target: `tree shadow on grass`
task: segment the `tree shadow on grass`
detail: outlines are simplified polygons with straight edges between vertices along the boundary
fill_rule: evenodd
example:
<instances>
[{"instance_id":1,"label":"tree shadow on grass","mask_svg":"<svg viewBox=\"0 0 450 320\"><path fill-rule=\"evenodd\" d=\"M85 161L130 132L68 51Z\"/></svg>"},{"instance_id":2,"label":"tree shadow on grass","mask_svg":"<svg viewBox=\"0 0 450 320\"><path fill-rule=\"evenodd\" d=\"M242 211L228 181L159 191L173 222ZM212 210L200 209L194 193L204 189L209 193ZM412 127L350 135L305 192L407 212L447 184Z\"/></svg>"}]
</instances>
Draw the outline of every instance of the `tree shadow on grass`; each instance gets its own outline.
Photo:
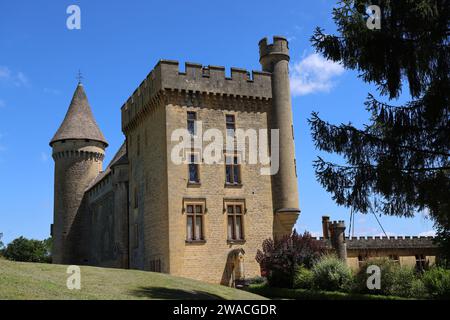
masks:
<instances>
[{"instance_id":1,"label":"tree shadow on grass","mask_svg":"<svg viewBox=\"0 0 450 320\"><path fill-rule=\"evenodd\" d=\"M132 291L131 290L131 294L137 297L143 298L154 299L180 300L223 300L223 298L217 295L202 291L177 289L161 287L141 287Z\"/></svg>"}]
</instances>

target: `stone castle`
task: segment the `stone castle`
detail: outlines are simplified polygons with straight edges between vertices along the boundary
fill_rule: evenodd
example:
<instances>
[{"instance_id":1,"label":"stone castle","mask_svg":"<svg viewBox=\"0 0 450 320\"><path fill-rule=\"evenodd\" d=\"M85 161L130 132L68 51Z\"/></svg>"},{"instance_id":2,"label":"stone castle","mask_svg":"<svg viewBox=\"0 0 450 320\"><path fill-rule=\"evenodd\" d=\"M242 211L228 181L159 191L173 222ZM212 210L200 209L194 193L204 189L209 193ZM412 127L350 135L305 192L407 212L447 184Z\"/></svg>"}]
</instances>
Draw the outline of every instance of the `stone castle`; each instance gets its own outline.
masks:
<instances>
[{"instance_id":1,"label":"stone castle","mask_svg":"<svg viewBox=\"0 0 450 320\"><path fill-rule=\"evenodd\" d=\"M261 247L263 240L290 234L299 214L291 99L288 70L289 56L288 40L277 35L270 44L266 38L258 42L262 71L249 72L243 69L231 68L231 77L226 77L224 67L186 63L184 72L180 72L178 61L161 60L121 108L122 128L126 139L104 171L102 164L108 144L94 118L82 83L78 84L63 122L51 141L55 167L54 221L51 230L53 241L53 262L61 264L83 264L106 267L129 268L160 272L234 286L239 280L261 275L261 270L255 259L256 251ZM226 135L241 129L279 129L279 171L274 175L261 175L262 165L237 161L242 155L239 150L223 150L222 156L232 160L223 164L205 164L198 160L202 156L194 147L187 155L189 162L179 165L170 160L175 143L171 138L172 133L179 128L186 128L193 138L199 134L196 125L200 121L204 130L216 129ZM385 256L397 261L401 264L421 267L434 261L437 249L430 237L395 238L391 237L346 238L344 221L331 222L328 217L323 217L323 237L317 239L355 269L368 257Z\"/></svg>"},{"instance_id":2,"label":"stone castle","mask_svg":"<svg viewBox=\"0 0 450 320\"><path fill-rule=\"evenodd\" d=\"M263 70L250 73L243 69L231 68L231 77L225 77L225 67L186 63L184 72L180 72L178 61L161 60L121 108L122 126L125 141L106 168L102 168L107 142L94 118L82 83L78 84L63 122L51 141L55 166L54 222L52 226L53 246L53 263L82 264L108 267L129 268L161 272L217 283L233 285L236 280L260 275L260 268L254 258L264 239L290 234L299 214L291 100L288 70L289 56L288 40L275 36L270 44L266 38L259 42L260 62ZM204 129L213 128L220 130L225 135L237 129L279 129L279 171L274 175L261 175L261 164L250 164L238 161L239 152L224 150L223 156L233 160L222 164L205 165L197 161L198 154L194 149L189 156L191 162L182 165L171 162L171 152L174 145L170 135L178 128L185 128L195 136L197 121L201 121Z\"/></svg>"}]
</instances>

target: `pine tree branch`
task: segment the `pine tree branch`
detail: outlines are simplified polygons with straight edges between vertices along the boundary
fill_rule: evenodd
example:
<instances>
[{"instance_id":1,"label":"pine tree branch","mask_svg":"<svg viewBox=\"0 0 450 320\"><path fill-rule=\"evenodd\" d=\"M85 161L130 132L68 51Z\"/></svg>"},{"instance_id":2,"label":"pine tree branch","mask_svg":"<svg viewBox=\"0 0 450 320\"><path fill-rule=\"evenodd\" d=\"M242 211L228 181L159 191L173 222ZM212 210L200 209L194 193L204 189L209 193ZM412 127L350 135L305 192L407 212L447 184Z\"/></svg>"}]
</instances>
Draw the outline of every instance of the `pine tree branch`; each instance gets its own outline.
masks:
<instances>
[{"instance_id":1,"label":"pine tree branch","mask_svg":"<svg viewBox=\"0 0 450 320\"><path fill-rule=\"evenodd\" d=\"M318 157L317 163L319 163L322 165L330 167L338 168L344 170L357 170L367 168L369 167L373 169L378 169L379 165L367 164L367 163L357 166L347 166L334 163L323 160L321 157ZM403 171L406 173L413 173L429 171L443 171L450 170L450 166L443 166L441 167L419 168L398 168L398 170Z\"/></svg>"},{"instance_id":2,"label":"pine tree branch","mask_svg":"<svg viewBox=\"0 0 450 320\"><path fill-rule=\"evenodd\" d=\"M412 102L408 102L406 106L401 106L391 105L380 101L376 99L373 95L369 93L368 96L366 103L370 102L374 102L377 106L381 106L388 109L392 109L394 111L404 110L408 111L412 110L416 110L421 107L422 107L419 102L422 100L417 100Z\"/></svg>"},{"instance_id":3,"label":"pine tree branch","mask_svg":"<svg viewBox=\"0 0 450 320\"><path fill-rule=\"evenodd\" d=\"M365 131L360 130L350 125L342 124L339 126L331 124L319 118L317 113L313 111L312 115L313 119L308 121L311 123L320 122L325 126L338 130L345 130L350 131L357 134L362 135L374 141L387 145L395 145L397 148L419 153L423 153L438 156L450 157L450 153L447 153L443 151L436 151L424 149L417 148L412 146L403 145L399 145L394 141L378 137Z\"/></svg>"}]
</instances>

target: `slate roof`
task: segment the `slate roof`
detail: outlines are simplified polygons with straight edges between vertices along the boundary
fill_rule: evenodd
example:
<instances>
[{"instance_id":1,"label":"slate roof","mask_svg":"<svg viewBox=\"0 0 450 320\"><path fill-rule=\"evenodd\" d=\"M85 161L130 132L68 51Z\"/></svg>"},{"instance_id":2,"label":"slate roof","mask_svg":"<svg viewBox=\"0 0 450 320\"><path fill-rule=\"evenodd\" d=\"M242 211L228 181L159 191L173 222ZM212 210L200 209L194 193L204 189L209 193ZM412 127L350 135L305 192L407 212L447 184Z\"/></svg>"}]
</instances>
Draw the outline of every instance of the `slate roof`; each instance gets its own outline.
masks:
<instances>
[{"instance_id":1,"label":"slate roof","mask_svg":"<svg viewBox=\"0 0 450 320\"><path fill-rule=\"evenodd\" d=\"M82 84L79 83L75 91L68 110L64 119L61 125L52 139L50 145L57 141L71 139L88 139L103 142L107 146L108 144L96 122L91 110L87 97Z\"/></svg>"}]
</instances>

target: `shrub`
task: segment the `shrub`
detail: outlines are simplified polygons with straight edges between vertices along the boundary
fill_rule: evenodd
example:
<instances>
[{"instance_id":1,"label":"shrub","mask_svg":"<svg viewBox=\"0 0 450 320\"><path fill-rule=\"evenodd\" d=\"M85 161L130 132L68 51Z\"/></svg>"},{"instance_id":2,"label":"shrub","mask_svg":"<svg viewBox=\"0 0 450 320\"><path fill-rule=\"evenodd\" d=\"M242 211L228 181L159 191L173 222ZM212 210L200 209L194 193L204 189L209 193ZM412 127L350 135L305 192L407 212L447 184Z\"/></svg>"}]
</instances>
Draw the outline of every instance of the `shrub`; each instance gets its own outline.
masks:
<instances>
[{"instance_id":1,"label":"shrub","mask_svg":"<svg viewBox=\"0 0 450 320\"><path fill-rule=\"evenodd\" d=\"M311 289L313 286L313 272L309 269L306 268L302 266L298 267L295 274L294 279L293 287L297 289Z\"/></svg>"},{"instance_id":2,"label":"shrub","mask_svg":"<svg viewBox=\"0 0 450 320\"><path fill-rule=\"evenodd\" d=\"M313 277L313 287L316 289L332 291L349 291L351 287L353 280L352 272L345 262L332 255L327 255L322 258L312 269Z\"/></svg>"},{"instance_id":3,"label":"shrub","mask_svg":"<svg viewBox=\"0 0 450 320\"><path fill-rule=\"evenodd\" d=\"M392 286L394 281L394 269L398 267L396 263L392 261L387 258L374 258L366 260L360 268L356 276L355 290L358 292L363 293L389 295L389 290ZM367 279L371 275L367 273L367 268L372 265L375 265L379 267L381 272L381 282L380 289L372 289L372 290L367 287Z\"/></svg>"},{"instance_id":4,"label":"shrub","mask_svg":"<svg viewBox=\"0 0 450 320\"><path fill-rule=\"evenodd\" d=\"M257 276L252 278L251 278L247 280L249 285L264 284L268 281L267 280L265 277Z\"/></svg>"},{"instance_id":5,"label":"shrub","mask_svg":"<svg viewBox=\"0 0 450 320\"><path fill-rule=\"evenodd\" d=\"M387 258L374 258L366 261L360 269L356 277L355 289L357 292L384 295L392 295L401 297L422 298L426 296L426 290L423 282L413 268L404 266L403 268L397 263ZM367 268L372 265L379 266L381 274L380 289L369 289L367 286L367 279L371 275L367 273Z\"/></svg>"},{"instance_id":6,"label":"shrub","mask_svg":"<svg viewBox=\"0 0 450 320\"><path fill-rule=\"evenodd\" d=\"M31 239L27 239L23 237L19 237L11 242L4 251L4 256L9 260L15 261L30 262L51 262L51 257L49 247L48 247L50 242L48 239L43 241L35 240Z\"/></svg>"},{"instance_id":7,"label":"shrub","mask_svg":"<svg viewBox=\"0 0 450 320\"><path fill-rule=\"evenodd\" d=\"M414 269L410 267L401 267L397 265L392 270L392 281L390 287L386 288L386 294L402 297L416 298L420 298L426 296L426 290L424 285L421 279L417 275Z\"/></svg>"},{"instance_id":8,"label":"shrub","mask_svg":"<svg viewBox=\"0 0 450 320\"><path fill-rule=\"evenodd\" d=\"M324 251L323 244L315 239L307 232L300 236L295 230L292 235L273 240L269 239L264 240L262 247L263 250L258 250L256 257L257 262L259 263L262 271L266 275L270 286L292 288L293 284L294 276L298 267L302 265L309 269L318 260Z\"/></svg>"},{"instance_id":9,"label":"shrub","mask_svg":"<svg viewBox=\"0 0 450 320\"><path fill-rule=\"evenodd\" d=\"M421 278L417 278L412 282L411 287L411 297L418 298L427 298L428 294L427 295L427 290L424 283Z\"/></svg>"},{"instance_id":10,"label":"shrub","mask_svg":"<svg viewBox=\"0 0 450 320\"><path fill-rule=\"evenodd\" d=\"M445 299L450 299L450 270L438 267L434 267L424 273L422 277L424 285L429 295L434 298Z\"/></svg>"}]
</instances>

